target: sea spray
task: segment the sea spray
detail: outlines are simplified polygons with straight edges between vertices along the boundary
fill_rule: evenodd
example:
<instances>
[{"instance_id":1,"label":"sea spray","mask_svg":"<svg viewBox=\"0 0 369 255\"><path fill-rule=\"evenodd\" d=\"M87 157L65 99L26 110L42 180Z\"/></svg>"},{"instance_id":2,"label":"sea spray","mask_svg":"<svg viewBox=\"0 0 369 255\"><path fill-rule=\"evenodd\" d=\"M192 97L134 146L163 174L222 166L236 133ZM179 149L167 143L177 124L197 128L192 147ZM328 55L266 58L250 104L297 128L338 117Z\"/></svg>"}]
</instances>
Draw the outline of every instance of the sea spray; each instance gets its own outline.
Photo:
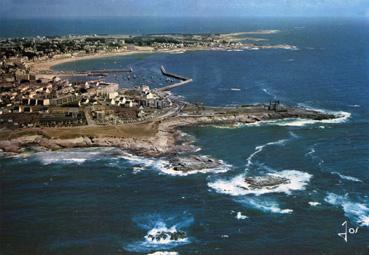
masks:
<instances>
[{"instance_id":1,"label":"sea spray","mask_svg":"<svg viewBox=\"0 0 369 255\"><path fill-rule=\"evenodd\" d=\"M351 199L350 198L347 194L343 196L332 193L328 193L325 199L326 202L330 204L335 206L340 207L343 209L345 216L346 216L352 220L355 221L362 226L364 226L369 227L369 208L368 201L355 201Z\"/></svg>"},{"instance_id":2,"label":"sea spray","mask_svg":"<svg viewBox=\"0 0 369 255\"><path fill-rule=\"evenodd\" d=\"M290 195L293 191L304 190L306 186L312 177L312 175L308 173L296 170L284 170L279 172L273 173L269 173L265 176L272 178L282 178L286 181L281 182L276 185L272 186L261 186L256 188L251 186L248 182L245 181L245 175L241 174L237 176L230 179L219 179L208 183L208 186L217 192L234 196L250 195L251 194L257 196L270 193L284 193Z\"/></svg>"},{"instance_id":3,"label":"sea spray","mask_svg":"<svg viewBox=\"0 0 369 255\"><path fill-rule=\"evenodd\" d=\"M266 198L246 197L240 197L235 199L234 200L234 201L239 203L245 207L251 209L253 209L267 213L285 214L289 214L293 213L293 209L284 209L280 208L280 206L277 201L270 199Z\"/></svg>"},{"instance_id":4,"label":"sea spray","mask_svg":"<svg viewBox=\"0 0 369 255\"><path fill-rule=\"evenodd\" d=\"M190 215L185 213L186 214L179 215L148 214L146 215L135 217L133 220L139 228L145 230L146 234L143 236L143 240L129 243L124 246L124 249L131 252L150 252L171 249L175 247L191 243L191 239L188 232L189 227L193 224L194 218Z\"/></svg>"},{"instance_id":5,"label":"sea spray","mask_svg":"<svg viewBox=\"0 0 369 255\"><path fill-rule=\"evenodd\" d=\"M281 139L273 142L269 142L263 145L260 145L255 147L255 151L247 158L246 171L252 165L252 161L255 156L261 152L262 152L264 148L269 146L276 145L283 145L289 140L287 139Z\"/></svg>"},{"instance_id":6,"label":"sea spray","mask_svg":"<svg viewBox=\"0 0 369 255\"><path fill-rule=\"evenodd\" d=\"M91 148L80 148L66 149L55 151L49 151L39 152L22 155L23 158L28 158L33 159L39 161L44 165L55 164L82 164L88 161L93 161L102 160L107 157L112 158L110 159L119 157L120 153L120 149L112 148L108 148L93 147Z\"/></svg>"}]
</instances>

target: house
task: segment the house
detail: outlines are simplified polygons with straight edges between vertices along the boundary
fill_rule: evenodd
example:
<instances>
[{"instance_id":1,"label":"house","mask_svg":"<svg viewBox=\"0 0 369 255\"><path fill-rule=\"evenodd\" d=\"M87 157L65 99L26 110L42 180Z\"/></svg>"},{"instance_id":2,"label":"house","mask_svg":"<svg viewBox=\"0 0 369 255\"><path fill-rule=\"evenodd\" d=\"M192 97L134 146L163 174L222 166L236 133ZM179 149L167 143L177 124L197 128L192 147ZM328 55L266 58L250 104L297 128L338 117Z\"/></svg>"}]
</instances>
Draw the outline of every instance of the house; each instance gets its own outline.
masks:
<instances>
[{"instance_id":1,"label":"house","mask_svg":"<svg viewBox=\"0 0 369 255\"><path fill-rule=\"evenodd\" d=\"M125 104L124 105L124 106L129 108L133 107L133 101L131 100L126 100Z\"/></svg>"},{"instance_id":2,"label":"house","mask_svg":"<svg viewBox=\"0 0 369 255\"><path fill-rule=\"evenodd\" d=\"M117 97L111 100L111 105L124 106L127 100L126 99L124 96L119 96L121 97Z\"/></svg>"},{"instance_id":3,"label":"house","mask_svg":"<svg viewBox=\"0 0 369 255\"><path fill-rule=\"evenodd\" d=\"M109 94L113 93L118 91L119 87L119 84L115 83L104 83L100 82L102 83L97 83L97 90L96 92L98 96L109 97Z\"/></svg>"}]
</instances>

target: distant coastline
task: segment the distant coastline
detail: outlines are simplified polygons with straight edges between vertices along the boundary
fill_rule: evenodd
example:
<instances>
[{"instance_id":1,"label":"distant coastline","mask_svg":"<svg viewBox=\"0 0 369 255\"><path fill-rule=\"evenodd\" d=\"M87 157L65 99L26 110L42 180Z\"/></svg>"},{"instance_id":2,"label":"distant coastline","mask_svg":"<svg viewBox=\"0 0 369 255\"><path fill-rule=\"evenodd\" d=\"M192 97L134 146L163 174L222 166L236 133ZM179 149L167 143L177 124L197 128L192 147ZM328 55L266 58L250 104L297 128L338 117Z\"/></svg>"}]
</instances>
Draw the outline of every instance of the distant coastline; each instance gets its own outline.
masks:
<instances>
[{"instance_id":1,"label":"distant coastline","mask_svg":"<svg viewBox=\"0 0 369 255\"><path fill-rule=\"evenodd\" d=\"M278 33L281 31L275 29L273 30L261 30L246 32L240 32L223 34L219 34L219 38L230 43L234 43L234 46L224 46L220 47L216 46L204 46L173 48L159 48L151 46L134 46L134 49L128 50L120 50L113 52L88 53L81 55L70 55L60 56L57 58L52 58L44 60L39 60L36 62L30 62L28 63L33 71L37 74L50 74L57 73L51 68L60 64L77 61L121 56L125 56L137 54L168 53L182 53L190 51L216 51L239 50L273 49L290 49L294 50L298 48L294 45L284 44L268 45L258 44L240 43L240 41L252 41L256 42L265 41L268 39L252 37L243 37L241 36L258 35L268 35ZM163 37L176 38L177 34L160 34L147 36L149 38ZM102 38L118 38L123 39L129 37L128 35L109 35L100 37ZM62 75L59 71L58 75Z\"/></svg>"},{"instance_id":2,"label":"distant coastline","mask_svg":"<svg viewBox=\"0 0 369 255\"><path fill-rule=\"evenodd\" d=\"M88 54L81 56L67 56L62 58L56 59L51 59L40 61L36 63L31 63L30 65L32 69L35 73L49 72L53 73L54 71L52 68L57 65L72 62L84 60L89 60L103 58L134 55L137 54L143 54L148 53L146 54L159 53L180 53L185 51L196 50L206 50L204 49L187 49L181 50L183 49L160 50L156 50L153 48L149 48L140 48L135 50L118 52L99 53L95 54Z\"/></svg>"}]
</instances>

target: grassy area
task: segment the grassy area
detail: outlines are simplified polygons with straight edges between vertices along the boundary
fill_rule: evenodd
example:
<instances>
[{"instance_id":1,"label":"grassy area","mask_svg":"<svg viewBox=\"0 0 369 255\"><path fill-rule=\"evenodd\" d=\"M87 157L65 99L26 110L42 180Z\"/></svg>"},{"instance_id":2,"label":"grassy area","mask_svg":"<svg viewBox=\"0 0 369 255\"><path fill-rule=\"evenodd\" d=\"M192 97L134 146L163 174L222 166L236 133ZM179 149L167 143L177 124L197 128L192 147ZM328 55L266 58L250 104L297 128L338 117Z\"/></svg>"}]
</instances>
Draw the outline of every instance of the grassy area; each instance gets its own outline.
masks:
<instances>
[{"instance_id":1,"label":"grassy area","mask_svg":"<svg viewBox=\"0 0 369 255\"><path fill-rule=\"evenodd\" d=\"M94 137L103 137L126 138L130 137L133 138L137 138L150 137L155 135L157 131L157 124L153 123L147 123L143 124L132 124L112 126L87 126L73 127L51 128L20 129L12 130L5 129L0 131L0 140L8 140L13 139L24 136L38 135L42 135L49 138L58 139L68 139L75 138L83 136Z\"/></svg>"}]
</instances>

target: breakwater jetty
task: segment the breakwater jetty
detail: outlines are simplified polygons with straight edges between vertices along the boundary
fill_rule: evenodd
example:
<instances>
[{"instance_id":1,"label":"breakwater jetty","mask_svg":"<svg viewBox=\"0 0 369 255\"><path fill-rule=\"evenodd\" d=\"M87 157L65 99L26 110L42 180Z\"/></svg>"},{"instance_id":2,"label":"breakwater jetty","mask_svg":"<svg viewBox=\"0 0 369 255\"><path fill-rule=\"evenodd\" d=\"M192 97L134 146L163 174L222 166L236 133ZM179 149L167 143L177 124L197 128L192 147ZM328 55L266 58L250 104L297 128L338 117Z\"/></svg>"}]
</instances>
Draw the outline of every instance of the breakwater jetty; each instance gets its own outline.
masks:
<instances>
[{"instance_id":1,"label":"breakwater jetty","mask_svg":"<svg viewBox=\"0 0 369 255\"><path fill-rule=\"evenodd\" d=\"M158 91L167 91L177 87L182 86L193 81L191 78L188 78L175 73L167 72L164 66L161 66L160 68L161 72L163 75L171 78L174 78L181 81L164 87L159 88Z\"/></svg>"},{"instance_id":2,"label":"breakwater jetty","mask_svg":"<svg viewBox=\"0 0 369 255\"><path fill-rule=\"evenodd\" d=\"M174 78L180 80L185 81L191 79L186 77L185 77L178 74L172 73L171 72L167 72L164 66L161 66L160 69L162 74L168 77Z\"/></svg>"}]
</instances>

